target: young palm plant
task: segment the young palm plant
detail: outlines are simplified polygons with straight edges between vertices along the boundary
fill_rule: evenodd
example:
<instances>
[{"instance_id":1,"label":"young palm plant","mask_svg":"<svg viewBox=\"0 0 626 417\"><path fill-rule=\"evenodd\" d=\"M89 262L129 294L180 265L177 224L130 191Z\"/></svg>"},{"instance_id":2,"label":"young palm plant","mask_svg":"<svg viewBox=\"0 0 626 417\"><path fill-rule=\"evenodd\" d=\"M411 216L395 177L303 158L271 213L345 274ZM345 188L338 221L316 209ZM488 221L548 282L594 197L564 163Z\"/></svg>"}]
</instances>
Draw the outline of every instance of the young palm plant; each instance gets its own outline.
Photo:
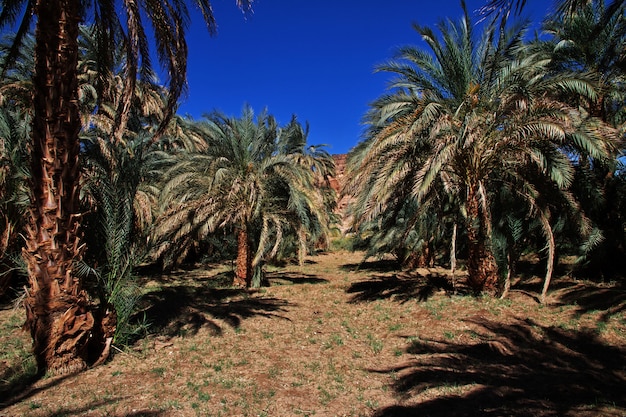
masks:
<instances>
[{"instance_id":1,"label":"young palm plant","mask_svg":"<svg viewBox=\"0 0 626 417\"><path fill-rule=\"evenodd\" d=\"M20 64L7 73L0 86L0 296L3 295L15 276L23 272L23 263L19 260L23 241L20 236L24 231L29 202L28 182L30 178L28 144L32 114L30 93L32 89L31 81L33 66L32 56L34 40L30 36L20 54ZM14 39L14 35L5 35L0 42L0 61L5 62Z\"/></svg>"},{"instance_id":2,"label":"young palm plant","mask_svg":"<svg viewBox=\"0 0 626 417\"><path fill-rule=\"evenodd\" d=\"M115 333L109 335L114 343L123 344L128 342L133 334L133 326L129 323L140 294L139 290L135 282L134 269L141 261L147 250L145 234L138 219L146 210L137 203L141 201L138 197L139 191L150 165L149 148L151 137L144 132L126 134L124 146L117 145L109 141L107 136L102 137L95 132L90 132L90 136L84 139L85 155L85 174L82 186L92 210L87 216L86 221L90 228L84 239L91 245L86 255L86 261L97 266L92 272L97 277L95 291L103 304L109 305L113 312L110 316L115 319Z\"/></svg>"},{"instance_id":3,"label":"young palm plant","mask_svg":"<svg viewBox=\"0 0 626 417\"><path fill-rule=\"evenodd\" d=\"M395 59L378 69L395 74L389 93L374 102L367 118L370 127L368 137L351 158L351 180L346 191L357 196L356 221L375 218L383 211L389 208L397 190L416 201L419 206L429 204L429 200L444 192L458 197L466 218L468 284L475 293L499 291L498 268L491 246L492 230L491 202L499 187L506 186L527 202L531 215L540 217L549 237L549 215L537 205L537 190L532 181L536 178L553 182L562 191L571 185L574 169L572 155L563 151L567 145L570 152L583 147L600 159L607 155L608 147L598 132L592 129L580 130L577 110L557 99L562 91L592 98L595 93L590 82L581 77L550 73L547 61L540 56L525 53L523 27L506 28L504 20L485 25L479 38L474 37L474 25L464 7L464 17L458 22L441 22L438 26L440 37L431 28L414 26L430 51L411 46L402 48Z\"/></svg>"},{"instance_id":4,"label":"young palm plant","mask_svg":"<svg viewBox=\"0 0 626 417\"><path fill-rule=\"evenodd\" d=\"M19 108L5 106L0 106L0 296L2 296L17 274L23 272L21 262L18 261L22 244L22 240L20 236L24 229L26 215L29 203L29 191L27 185L29 177L27 146L30 126L28 114L19 110Z\"/></svg>"},{"instance_id":5,"label":"young palm plant","mask_svg":"<svg viewBox=\"0 0 626 417\"><path fill-rule=\"evenodd\" d=\"M260 286L262 261L275 256L289 234L296 236L302 256L308 242L314 242L327 234L329 222L328 200L316 185L317 180L332 170L332 160L325 151L306 152L306 135L295 119L281 130L273 118L265 113L255 116L250 108L246 106L240 118L230 118L218 113L207 116L200 126L207 144L202 151L178 153L175 164L167 174L167 183L163 189L162 199L164 214L155 232L160 244L155 256L167 255L166 263L182 261L193 244L219 229L232 230L237 238L237 253L234 285L243 287Z\"/></svg>"},{"instance_id":6,"label":"young palm plant","mask_svg":"<svg viewBox=\"0 0 626 417\"><path fill-rule=\"evenodd\" d=\"M150 233L154 222L159 190L158 185L169 152L186 147L193 150L198 142L185 120L176 115L156 139L155 134L162 118L165 98L164 89L156 82L138 82L126 124L126 128L121 138L114 137L117 117L115 113L121 99L122 75L110 73L110 77L93 80L108 86L96 112L87 115L86 125L92 127L82 133L82 145L84 161L83 181L81 185L88 211L85 220L88 226L84 237L89 247L86 254L87 262L97 267L85 269L97 278L95 288L101 304L109 306L111 312L110 316L116 323L113 341L118 344L128 343L142 327L129 322L141 294L134 273L135 268L146 256L150 248ZM88 53L94 52L86 48Z\"/></svg>"}]
</instances>

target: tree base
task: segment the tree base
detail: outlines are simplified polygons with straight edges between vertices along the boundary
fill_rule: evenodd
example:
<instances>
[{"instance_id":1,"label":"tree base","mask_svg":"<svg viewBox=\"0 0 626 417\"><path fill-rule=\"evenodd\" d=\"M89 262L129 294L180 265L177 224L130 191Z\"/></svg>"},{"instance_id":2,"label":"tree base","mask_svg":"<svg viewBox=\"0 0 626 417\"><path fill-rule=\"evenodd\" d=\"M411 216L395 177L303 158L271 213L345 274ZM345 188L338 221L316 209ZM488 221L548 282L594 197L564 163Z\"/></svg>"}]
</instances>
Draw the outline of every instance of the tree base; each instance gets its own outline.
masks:
<instances>
[{"instance_id":1,"label":"tree base","mask_svg":"<svg viewBox=\"0 0 626 417\"><path fill-rule=\"evenodd\" d=\"M486 293L492 296L496 296L500 292L497 265L495 259L491 253L487 252L484 256L478 257L469 257L467 266L468 272L467 284L471 288L475 295Z\"/></svg>"}]
</instances>

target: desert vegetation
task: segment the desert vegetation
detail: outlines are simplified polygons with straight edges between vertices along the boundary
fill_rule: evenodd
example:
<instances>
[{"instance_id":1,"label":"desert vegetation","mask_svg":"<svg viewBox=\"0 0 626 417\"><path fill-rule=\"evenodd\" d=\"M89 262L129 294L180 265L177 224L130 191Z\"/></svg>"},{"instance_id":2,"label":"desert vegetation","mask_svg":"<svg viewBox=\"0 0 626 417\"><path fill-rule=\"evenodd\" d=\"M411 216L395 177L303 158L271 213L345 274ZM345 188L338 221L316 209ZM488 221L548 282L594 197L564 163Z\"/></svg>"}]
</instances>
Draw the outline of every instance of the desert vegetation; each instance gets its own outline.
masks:
<instances>
[{"instance_id":1,"label":"desert vegetation","mask_svg":"<svg viewBox=\"0 0 626 417\"><path fill-rule=\"evenodd\" d=\"M486 2L481 17L473 16L462 1L458 14L432 27L415 24L416 44L402 47L375 70L389 75L390 83L364 116L367 132L346 157L333 158L322 145L308 143L309 126L295 116L283 124L269 112L243 104L239 117L213 112L198 120L176 114L176 103L184 87L187 11L185 2L125 2L125 15L114 14L110 2L2 2L0 24L18 29L4 34L0 46L0 301L0 415L352 415L393 416L408 415L617 416L626 414L626 291L624 281L626 178L622 160L626 95L625 2L559 1L555 13L544 18L540 38L516 14L526 2ZM170 78L162 84L151 67L146 21ZM209 29L215 28L209 3L199 2ZM87 25L77 24L85 13L96 18ZM246 11L251 1L235 3Z\"/></svg>"}]
</instances>

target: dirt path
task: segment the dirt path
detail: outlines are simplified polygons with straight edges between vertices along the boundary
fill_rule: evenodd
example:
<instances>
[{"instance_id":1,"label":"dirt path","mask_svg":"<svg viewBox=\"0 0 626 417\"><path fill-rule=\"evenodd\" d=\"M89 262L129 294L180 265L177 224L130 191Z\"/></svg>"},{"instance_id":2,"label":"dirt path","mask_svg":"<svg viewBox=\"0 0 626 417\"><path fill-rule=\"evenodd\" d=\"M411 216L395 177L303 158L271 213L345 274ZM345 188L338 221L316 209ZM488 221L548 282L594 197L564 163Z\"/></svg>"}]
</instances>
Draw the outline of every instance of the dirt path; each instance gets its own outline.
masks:
<instances>
[{"instance_id":1,"label":"dirt path","mask_svg":"<svg viewBox=\"0 0 626 417\"><path fill-rule=\"evenodd\" d=\"M529 297L515 292L510 300L477 299L445 293L432 285L438 278L409 277L390 268L389 262L369 263L357 270L358 255L339 252L310 258L303 270L295 266L269 272L272 287L248 294L231 289L209 289L222 270L182 271L172 276L156 278L147 284L150 307L146 311L156 333L138 342L134 349L117 355L106 365L67 378L45 378L0 409L0 416L335 416L395 416L418 415L441 416L565 416L626 415L626 362L624 354L626 327L623 305L626 298L618 298L610 307L584 312L579 305L561 303L548 307L538 305Z\"/></svg>"}]
</instances>

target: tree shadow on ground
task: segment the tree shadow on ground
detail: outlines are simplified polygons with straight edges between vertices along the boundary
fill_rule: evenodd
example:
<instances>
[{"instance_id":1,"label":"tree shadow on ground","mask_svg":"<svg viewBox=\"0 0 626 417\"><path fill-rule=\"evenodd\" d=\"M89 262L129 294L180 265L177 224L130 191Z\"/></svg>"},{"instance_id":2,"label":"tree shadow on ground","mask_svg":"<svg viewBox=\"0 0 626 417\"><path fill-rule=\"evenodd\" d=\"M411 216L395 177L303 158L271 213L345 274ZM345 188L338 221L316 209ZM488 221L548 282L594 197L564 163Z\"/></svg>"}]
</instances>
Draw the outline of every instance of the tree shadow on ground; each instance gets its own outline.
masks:
<instances>
[{"instance_id":1,"label":"tree shadow on ground","mask_svg":"<svg viewBox=\"0 0 626 417\"><path fill-rule=\"evenodd\" d=\"M477 328L478 341L470 343L449 341L415 340L406 351L416 357L408 363L371 372L394 374L393 388L403 403L422 393L425 400L417 404L392 406L379 409L373 414L377 417L415 416L510 416L514 417L584 415L622 415L626 410L626 349L605 345L592 330L573 332L554 327L544 327L530 320L519 320L512 324L503 324L479 318L466 321Z\"/></svg>"},{"instance_id":2,"label":"tree shadow on ground","mask_svg":"<svg viewBox=\"0 0 626 417\"><path fill-rule=\"evenodd\" d=\"M350 299L350 303L369 302L384 299L393 299L401 302L405 302L413 300L425 301L436 293L444 291L447 295L455 292L462 291L462 288L454 284L447 274L430 273L426 275L413 274L412 275L404 274L395 274L387 276L381 275L376 275L367 280L353 283L345 292L353 295Z\"/></svg>"},{"instance_id":3,"label":"tree shadow on ground","mask_svg":"<svg viewBox=\"0 0 626 417\"><path fill-rule=\"evenodd\" d=\"M78 375L74 373L62 376L54 377L49 378L46 382L36 387L32 387L34 383L40 380L40 377L36 376L31 377L25 385L18 384L7 388L7 390L0 391L0 417L5 415L1 411L5 408L20 402L24 401L40 392L43 392L60 384L64 381L70 379ZM80 409L67 409L60 412L54 413L50 416L63 415L77 415L81 413L88 412L91 408L111 404L120 400L111 398L110 399L98 401ZM1 399L7 399L5 402Z\"/></svg>"},{"instance_id":4,"label":"tree shadow on ground","mask_svg":"<svg viewBox=\"0 0 626 417\"><path fill-rule=\"evenodd\" d=\"M4 365L4 368L0 372L0 410L17 402L21 401L23 394L19 394L21 399L4 403L3 399L11 398L20 393L28 394L26 398L39 391L29 390L29 387L40 379L34 372L28 373L21 369L13 369L1 362L0 365Z\"/></svg>"},{"instance_id":5,"label":"tree shadow on ground","mask_svg":"<svg viewBox=\"0 0 626 417\"><path fill-rule=\"evenodd\" d=\"M270 283L270 286L275 285L280 285L313 284L320 284L329 282L327 279L321 278L315 275L301 273L287 272L273 272L271 273L267 273L266 276Z\"/></svg>"},{"instance_id":6,"label":"tree shadow on ground","mask_svg":"<svg viewBox=\"0 0 626 417\"><path fill-rule=\"evenodd\" d=\"M152 334L168 337L192 335L205 328L215 335L221 335L224 324L234 328L239 327L242 321L253 316L260 316L284 318L280 314L290 304L284 300L259 296L258 291L242 289L231 286L234 273L230 270L225 271L221 265L215 265L202 268L181 269L165 274L157 274L143 278L145 283L150 282L154 289L146 293L140 301L140 308L133 319L148 323Z\"/></svg>"},{"instance_id":7,"label":"tree shadow on ground","mask_svg":"<svg viewBox=\"0 0 626 417\"><path fill-rule=\"evenodd\" d=\"M618 313L626 311L626 286L622 283L610 286L583 283L579 283L561 291L558 295L557 302L561 304L570 305L577 305L577 314L583 314L598 310L603 311L600 317L600 322L605 322Z\"/></svg>"},{"instance_id":8,"label":"tree shadow on ground","mask_svg":"<svg viewBox=\"0 0 626 417\"><path fill-rule=\"evenodd\" d=\"M163 287L145 295L142 300L144 307L138 314L150 324L151 330L159 335L169 337L195 334L202 328L208 328L213 335L219 335L223 332L221 322L235 328L239 327L243 320L256 316L276 317L288 320L279 314L289 305L287 301L275 298L251 296L249 291L232 288L207 288L194 286L181 285Z\"/></svg>"},{"instance_id":9,"label":"tree shadow on ground","mask_svg":"<svg viewBox=\"0 0 626 417\"><path fill-rule=\"evenodd\" d=\"M174 271L166 275L148 277L157 284L156 288L144 295L141 301L142 308L136 315L136 319L146 321L150 326L152 331L158 335L170 337L181 335L193 335L203 328L207 328L213 334L218 335L222 333L222 323L235 328L239 327L242 321L253 316L275 317L287 320L282 314L289 304L286 300L261 296L257 290L248 290L231 287L234 272L219 270L212 272L200 269ZM309 284L325 283L329 281L313 275L291 272L271 272L266 275L270 283Z\"/></svg>"},{"instance_id":10,"label":"tree shadow on ground","mask_svg":"<svg viewBox=\"0 0 626 417\"><path fill-rule=\"evenodd\" d=\"M345 271L357 271L355 270L366 272L381 272L379 273L387 272L398 271L402 269L402 265L398 260L394 259L381 259L377 260L370 260L372 261L365 260L359 263L351 263L342 265L341 269Z\"/></svg>"},{"instance_id":11,"label":"tree shadow on ground","mask_svg":"<svg viewBox=\"0 0 626 417\"><path fill-rule=\"evenodd\" d=\"M552 296L552 301L558 305L577 305L576 312L580 315L595 311L603 311L599 321L606 322L613 316L626 310L626 285L624 281L609 283L596 283L588 280L582 281L571 277L566 270L567 266L562 266L559 273L555 272L553 280L550 285L548 294ZM527 294L540 294L544 283L544 277L528 273L536 265L528 264L524 273L520 275L512 287L511 291L520 291Z\"/></svg>"}]
</instances>

